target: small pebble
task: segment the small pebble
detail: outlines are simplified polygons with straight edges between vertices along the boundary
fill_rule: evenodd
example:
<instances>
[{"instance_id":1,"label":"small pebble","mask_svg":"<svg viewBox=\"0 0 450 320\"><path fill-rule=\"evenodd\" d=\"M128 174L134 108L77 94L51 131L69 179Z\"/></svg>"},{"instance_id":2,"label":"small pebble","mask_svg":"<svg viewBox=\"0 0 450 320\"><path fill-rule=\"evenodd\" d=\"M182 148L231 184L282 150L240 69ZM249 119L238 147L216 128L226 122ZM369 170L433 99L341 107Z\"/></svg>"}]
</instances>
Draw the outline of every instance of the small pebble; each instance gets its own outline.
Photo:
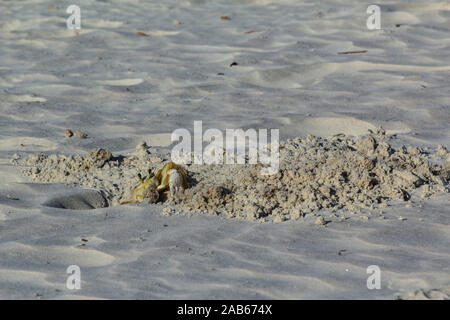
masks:
<instances>
[{"instance_id":1,"label":"small pebble","mask_svg":"<svg viewBox=\"0 0 450 320\"><path fill-rule=\"evenodd\" d=\"M65 132L66 137L69 138L73 136L73 131L69 130L71 129L66 129Z\"/></svg>"},{"instance_id":2,"label":"small pebble","mask_svg":"<svg viewBox=\"0 0 450 320\"><path fill-rule=\"evenodd\" d=\"M315 224L318 225L325 225L326 223L325 219L321 216L320 216L315 220Z\"/></svg>"}]
</instances>

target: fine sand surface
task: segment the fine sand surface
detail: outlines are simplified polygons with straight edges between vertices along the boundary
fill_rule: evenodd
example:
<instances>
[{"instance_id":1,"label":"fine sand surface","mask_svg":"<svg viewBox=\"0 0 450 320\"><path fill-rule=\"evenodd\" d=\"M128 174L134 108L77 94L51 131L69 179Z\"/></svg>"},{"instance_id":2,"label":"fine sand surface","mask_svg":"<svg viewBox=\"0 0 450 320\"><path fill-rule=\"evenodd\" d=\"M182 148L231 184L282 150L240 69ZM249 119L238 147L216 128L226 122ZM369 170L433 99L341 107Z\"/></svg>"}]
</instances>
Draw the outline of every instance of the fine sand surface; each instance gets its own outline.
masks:
<instances>
[{"instance_id":1,"label":"fine sand surface","mask_svg":"<svg viewBox=\"0 0 450 320\"><path fill-rule=\"evenodd\" d=\"M108 148L114 156L129 156L143 140L160 154L171 150L170 132L181 127L193 132L193 121L203 120L203 129L278 128L282 140L309 135L324 137L341 134L357 138L382 126L396 148L404 144L434 154L440 144L450 149L450 1L380 1L382 31L369 31L366 26L368 4L359 1L233 0L201 1L76 1L81 8L81 31L66 30L66 8L74 2L58 1L0 1L0 299L334 299L450 299L450 196L443 191L425 199L414 195L410 201L390 201L382 213L368 209L341 220L332 218L345 212L323 209L296 220L264 223L196 213L167 215L162 204L137 204L99 208L104 199L91 189L60 183L40 183L23 174L23 160L34 153L84 155L94 148ZM81 290L66 289L66 268L72 264L81 267ZM381 271L381 290L366 288L367 266L378 265ZM88 134L86 138L65 136L66 129ZM326 225L316 223L319 216L325 218ZM346 51L362 51L366 53L338 54ZM450 159L435 159L440 164Z\"/></svg>"}]
</instances>

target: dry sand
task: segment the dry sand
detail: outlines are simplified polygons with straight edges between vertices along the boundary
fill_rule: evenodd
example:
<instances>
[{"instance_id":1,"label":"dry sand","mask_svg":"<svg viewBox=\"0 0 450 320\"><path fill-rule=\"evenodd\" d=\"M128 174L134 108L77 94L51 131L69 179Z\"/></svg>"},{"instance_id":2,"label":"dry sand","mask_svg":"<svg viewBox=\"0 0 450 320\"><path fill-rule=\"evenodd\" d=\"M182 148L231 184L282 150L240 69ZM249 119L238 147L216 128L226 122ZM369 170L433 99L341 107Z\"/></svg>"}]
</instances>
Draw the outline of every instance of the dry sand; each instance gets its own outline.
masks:
<instances>
[{"instance_id":1,"label":"dry sand","mask_svg":"<svg viewBox=\"0 0 450 320\"><path fill-rule=\"evenodd\" d=\"M0 1L0 299L129 298L239 299L243 298L448 299L450 282L448 165L445 148L450 146L449 24L450 6L449 1L381 1L382 31L370 31L366 29L367 5L356 1L165 1L158 4L134 1L82 2L82 30L66 30L66 4L47 1ZM182 197L160 204L115 205L136 181L135 176L151 167L160 168L168 159L171 132L178 128L192 129L194 119L203 121L204 128L279 128L283 144L279 176L262 181L250 166L187 167L192 184ZM82 290L66 289L66 268L74 263L82 269ZM381 290L367 290L367 266L378 265L381 270ZM95 148L109 149L113 158L103 163L86 155ZM148 142L150 154L134 149L142 141ZM386 135L375 134L380 126L386 129ZM88 170L66 165L86 165Z\"/></svg>"}]
</instances>

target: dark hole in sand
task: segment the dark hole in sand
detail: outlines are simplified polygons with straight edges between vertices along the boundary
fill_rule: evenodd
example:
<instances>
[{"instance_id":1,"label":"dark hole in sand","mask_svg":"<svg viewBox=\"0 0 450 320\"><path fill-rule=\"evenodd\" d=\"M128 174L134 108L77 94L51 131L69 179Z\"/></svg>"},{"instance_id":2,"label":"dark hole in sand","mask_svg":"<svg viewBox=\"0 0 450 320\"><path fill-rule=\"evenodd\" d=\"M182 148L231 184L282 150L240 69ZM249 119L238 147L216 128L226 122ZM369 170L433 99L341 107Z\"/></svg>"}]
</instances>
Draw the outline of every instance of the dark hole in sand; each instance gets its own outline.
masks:
<instances>
[{"instance_id":1,"label":"dark hole in sand","mask_svg":"<svg viewBox=\"0 0 450 320\"><path fill-rule=\"evenodd\" d=\"M87 210L108 207L109 204L102 192L94 190L84 190L78 191L76 193L59 196L49 200L42 205L46 206L56 208L78 210Z\"/></svg>"}]
</instances>

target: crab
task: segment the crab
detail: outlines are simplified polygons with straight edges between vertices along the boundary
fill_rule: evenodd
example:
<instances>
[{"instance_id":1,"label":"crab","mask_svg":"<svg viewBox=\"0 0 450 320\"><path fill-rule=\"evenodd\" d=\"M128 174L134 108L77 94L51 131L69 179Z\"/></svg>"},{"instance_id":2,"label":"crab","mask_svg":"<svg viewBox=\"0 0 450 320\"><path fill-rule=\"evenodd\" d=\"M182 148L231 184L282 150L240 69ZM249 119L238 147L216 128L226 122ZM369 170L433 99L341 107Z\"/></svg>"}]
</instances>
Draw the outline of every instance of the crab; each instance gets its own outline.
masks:
<instances>
[{"instance_id":1,"label":"crab","mask_svg":"<svg viewBox=\"0 0 450 320\"><path fill-rule=\"evenodd\" d=\"M132 188L130 194L132 195L130 200L121 201L120 204L126 204L130 203L143 202L145 198L149 199L151 203L155 203L159 200L159 195L168 188L170 188L170 192L172 196L181 189L187 189L187 175L185 170L178 165L170 161L164 165L161 169L157 171L155 176L150 169L148 175L144 178L138 173L139 184Z\"/></svg>"},{"instance_id":2,"label":"crab","mask_svg":"<svg viewBox=\"0 0 450 320\"><path fill-rule=\"evenodd\" d=\"M120 201L120 204L126 204L130 203L143 202L145 198L149 198L151 203L155 203L159 198L159 194L157 188L159 185L159 180L153 174L150 169L148 174L144 179L139 173L138 176L139 184L132 188L130 192L131 196L131 200L126 200Z\"/></svg>"}]
</instances>

